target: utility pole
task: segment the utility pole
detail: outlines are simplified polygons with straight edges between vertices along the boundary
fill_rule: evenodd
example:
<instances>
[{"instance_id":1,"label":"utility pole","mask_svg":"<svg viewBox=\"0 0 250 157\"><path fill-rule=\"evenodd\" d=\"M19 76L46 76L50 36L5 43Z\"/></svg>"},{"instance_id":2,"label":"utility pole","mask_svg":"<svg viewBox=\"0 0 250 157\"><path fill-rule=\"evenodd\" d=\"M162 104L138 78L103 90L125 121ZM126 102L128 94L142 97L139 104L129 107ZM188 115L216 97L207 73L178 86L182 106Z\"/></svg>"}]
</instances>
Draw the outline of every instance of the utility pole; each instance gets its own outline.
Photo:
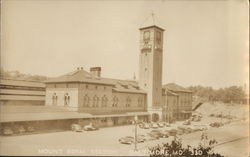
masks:
<instances>
[{"instance_id":1,"label":"utility pole","mask_svg":"<svg viewBox=\"0 0 250 157\"><path fill-rule=\"evenodd\" d=\"M137 114L134 118L135 124L135 143L134 141L135 144L134 151L138 151L137 148L137 123L138 117Z\"/></svg>"},{"instance_id":2,"label":"utility pole","mask_svg":"<svg viewBox=\"0 0 250 157\"><path fill-rule=\"evenodd\" d=\"M220 121L221 119L220 123L222 124L222 111L221 114L221 118Z\"/></svg>"}]
</instances>

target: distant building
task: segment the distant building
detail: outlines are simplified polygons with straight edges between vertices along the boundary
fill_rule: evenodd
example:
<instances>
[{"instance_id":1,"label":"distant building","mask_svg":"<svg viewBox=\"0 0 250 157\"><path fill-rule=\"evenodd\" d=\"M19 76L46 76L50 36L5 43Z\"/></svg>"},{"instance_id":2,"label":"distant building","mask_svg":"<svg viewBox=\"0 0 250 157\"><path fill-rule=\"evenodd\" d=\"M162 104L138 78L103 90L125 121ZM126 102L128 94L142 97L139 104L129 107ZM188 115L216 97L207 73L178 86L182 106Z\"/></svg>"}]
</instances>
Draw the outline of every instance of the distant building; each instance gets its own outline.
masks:
<instances>
[{"instance_id":1,"label":"distant building","mask_svg":"<svg viewBox=\"0 0 250 157\"><path fill-rule=\"evenodd\" d=\"M192 92L174 83L168 83L170 84L163 85L163 92L164 90L166 94L162 97L166 96L165 100L168 102L163 102L170 108L170 112L171 116L169 116L171 120L181 120L188 119L192 114Z\"/></svg>"},{"instance_id":2,"label":"distant building","mask_svg":"<svg viewBox=\"0 0 250 157\"><path fill-rule=\"evenodd\" d=\"M44 105L45 101L45 84L41 82L31 81L27 81L8 79L1 79L0 82L0 105Z\"/></svg>"}]
</instances>

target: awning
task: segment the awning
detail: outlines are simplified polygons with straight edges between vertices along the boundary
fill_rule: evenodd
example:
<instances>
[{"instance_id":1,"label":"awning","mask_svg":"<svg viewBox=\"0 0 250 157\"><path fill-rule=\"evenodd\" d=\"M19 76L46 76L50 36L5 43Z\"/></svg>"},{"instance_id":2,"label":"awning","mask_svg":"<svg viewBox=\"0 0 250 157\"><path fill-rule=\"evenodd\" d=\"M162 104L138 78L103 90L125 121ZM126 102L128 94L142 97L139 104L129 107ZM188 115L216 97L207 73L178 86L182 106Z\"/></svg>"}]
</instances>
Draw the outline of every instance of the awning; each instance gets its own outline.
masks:
<instances>
[{"instance_id":1,"label":"awning","mask_svg":"<svg viewBox=\"0 0 250 157\"><path fill-rule=\"evenodd\" d=\"M97 118L116 117L122 117L140 115L149 115L149 113L147 112L132 112L121 114L117 114L99 115L94 115L87 113L82 113L70 111L66 112L53 112L31 113L4 113L0 114L0 122L9 122L32 121L51 120L57 120L70 119L89 118Z\"/></svg>"}]
</instances>

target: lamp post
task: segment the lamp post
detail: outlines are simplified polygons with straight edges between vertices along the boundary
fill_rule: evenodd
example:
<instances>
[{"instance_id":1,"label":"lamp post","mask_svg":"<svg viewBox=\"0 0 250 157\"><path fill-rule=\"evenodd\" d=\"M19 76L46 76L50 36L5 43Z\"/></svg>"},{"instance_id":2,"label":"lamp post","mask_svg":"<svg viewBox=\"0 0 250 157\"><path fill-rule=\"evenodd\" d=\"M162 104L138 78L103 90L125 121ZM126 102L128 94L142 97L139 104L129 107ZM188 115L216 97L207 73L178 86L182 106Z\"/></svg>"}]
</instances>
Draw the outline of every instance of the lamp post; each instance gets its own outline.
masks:
<instances>
[{"instance_id":1,"label":"lamp post","mask_svg":"<svg viewBox=\"0 0 250 157\"><path fill-rule=\"evenodd\" d=\"M135 124L135 144L134 151L138 151L137 148L137 123L138 117L137 114L134 118Z\"/></svg>"}]
</instances>

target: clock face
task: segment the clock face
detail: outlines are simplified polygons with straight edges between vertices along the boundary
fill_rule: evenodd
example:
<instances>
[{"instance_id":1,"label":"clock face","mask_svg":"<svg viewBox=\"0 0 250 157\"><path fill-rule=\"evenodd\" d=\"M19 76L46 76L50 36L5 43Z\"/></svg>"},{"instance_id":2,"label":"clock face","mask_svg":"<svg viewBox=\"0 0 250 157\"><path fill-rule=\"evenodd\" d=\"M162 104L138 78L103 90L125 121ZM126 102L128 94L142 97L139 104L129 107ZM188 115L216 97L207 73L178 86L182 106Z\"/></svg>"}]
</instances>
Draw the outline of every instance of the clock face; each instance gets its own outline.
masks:
<instances>
[{"instance_id":1,"label":"clock face","mask_svg":"<svg viewBox=\"0 0 250 157\"><path fill-rule=\"evenodd\" d=\"M144 34L143 38L144 36L144 40L149 40L150 36L150 32L149 31L145 31Z\"/></svg>"}]
</instances>

